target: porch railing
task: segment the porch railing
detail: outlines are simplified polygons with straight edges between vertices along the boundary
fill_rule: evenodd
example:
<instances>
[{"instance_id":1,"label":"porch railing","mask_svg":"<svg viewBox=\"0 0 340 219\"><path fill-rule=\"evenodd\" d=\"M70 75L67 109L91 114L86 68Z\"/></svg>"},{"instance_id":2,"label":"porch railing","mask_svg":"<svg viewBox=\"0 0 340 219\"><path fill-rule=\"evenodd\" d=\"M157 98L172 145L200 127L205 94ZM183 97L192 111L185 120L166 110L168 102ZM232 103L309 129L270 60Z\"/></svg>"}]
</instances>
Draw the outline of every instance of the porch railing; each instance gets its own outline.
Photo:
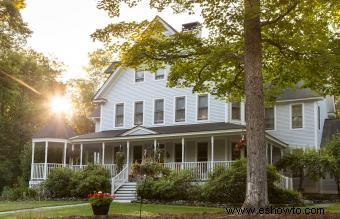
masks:
<instances>
[{"instance_id":1,"label":"porch railing","mask_svg":"<svg viewBox=\"0 0 340 219\"><path fill-rule=\"evenodd\" d=\"M213 162L207 161L205 162L178 162L166 163L162 163L163 166L175 171L186 170L191 170L195 178L196 176L197 180L207 180L208 178L209 173L213 171L214 168L221 167L221 166L226 167L230 167L230 165L234 162L232 161L215 161Z\"/></svg>"},{"instance_id":2,"label":"porch railing","mask_svg":"<svg viewBox=\"0 0 340 219\"><path fill-rule=\"evenodd\" d=\"M111 194L114 194L118 188L124 184L124 183L128 181L128 172L129 174L128 168L125 164L123 168L116 176L115 176L111 178Z\"/></svg>"},{"instance_id":3,"label":"porch railing","mask_svg":"<svg viewBox=\"0 0 340 219\"><path fill-rule=\"evenodd\" d=\"M280 187L284 189L289 189L293 190L293 179L289 177L279 174L280 179L279 180L276 185L279 187Z\"/></svg>"}]
</instances>

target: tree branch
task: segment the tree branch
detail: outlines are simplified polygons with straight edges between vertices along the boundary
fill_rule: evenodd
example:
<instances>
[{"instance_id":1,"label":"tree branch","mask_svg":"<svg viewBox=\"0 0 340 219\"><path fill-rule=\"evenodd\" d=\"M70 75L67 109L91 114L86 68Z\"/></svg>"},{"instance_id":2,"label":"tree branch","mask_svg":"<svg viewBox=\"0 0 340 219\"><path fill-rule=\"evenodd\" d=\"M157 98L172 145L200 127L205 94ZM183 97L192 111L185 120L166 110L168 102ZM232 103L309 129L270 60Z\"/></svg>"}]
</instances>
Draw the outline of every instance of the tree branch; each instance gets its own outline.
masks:
<instances>
[{"instance_id":1,"label":"tree branch","mask_svg":"<svg viewBox=\"0 0 340 219\"><path fill-rule=\"evenodd\" d=\"M296 2L292 4L292 5L287 8L287 11L282 14L281 14L276 18L275 19L262 22L261 23L262 28L264 26L274 24L280 21L287 15L296 8L296 7L298 3L298 1L296 1Z\"/></svg>"}]
</instances>

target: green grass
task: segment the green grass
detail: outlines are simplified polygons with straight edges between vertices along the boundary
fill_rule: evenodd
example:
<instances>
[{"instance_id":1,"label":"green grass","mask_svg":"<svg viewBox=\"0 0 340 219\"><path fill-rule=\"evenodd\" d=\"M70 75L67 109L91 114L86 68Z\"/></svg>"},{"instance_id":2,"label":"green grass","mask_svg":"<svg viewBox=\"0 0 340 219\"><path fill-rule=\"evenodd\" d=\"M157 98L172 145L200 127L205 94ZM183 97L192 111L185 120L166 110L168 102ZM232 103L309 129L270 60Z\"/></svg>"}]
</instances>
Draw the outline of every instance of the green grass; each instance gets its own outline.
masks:
<instances>
[{"instance_id":1,"label":"green grass","mask_svg":"<svg viewBox=\"0 0 340 219\"><path fill-rule=\"evenodd\" d=\"M50 206L54 206L67 205L74 204L85 203L81 201L20 201L16 202L6 201L0 201L0 212L7 211L24 209L28 209L41 207Z\"/></svg>"},{"instance_id":2,"label":"green grass","mask_svg":"<svg viewBox=\"0 0 340 219\"><path fill-rule=\"evenodd\" d=\"M92 210L90 205L83 205L85 206L70 207L58 209L51 209L35 211L29 210L24 213L9 214L5 215L0 215L0 218L8 219L21 218L34 218L47 217L70 216L92 216ZM220 213L226 211L222 208L195 207L190 206L176 205L169 205L147 204L143 204L142 211L143 216L147 216L165 214L179 214L196 213L200 214L205 213ZM137 203L128 204L122 203L112 203L109 214L128 215L139 215L139 204Z\"/></svg>"}]
</instances>

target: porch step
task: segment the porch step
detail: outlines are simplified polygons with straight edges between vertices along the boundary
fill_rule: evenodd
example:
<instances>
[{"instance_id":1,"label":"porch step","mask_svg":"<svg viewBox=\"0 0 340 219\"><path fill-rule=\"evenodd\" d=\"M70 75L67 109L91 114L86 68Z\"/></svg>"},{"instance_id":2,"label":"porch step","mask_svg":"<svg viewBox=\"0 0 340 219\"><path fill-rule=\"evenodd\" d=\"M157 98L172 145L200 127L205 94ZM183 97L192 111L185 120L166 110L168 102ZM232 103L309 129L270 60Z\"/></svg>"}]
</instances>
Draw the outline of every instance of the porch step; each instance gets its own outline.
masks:
<instances>
[{"instance_id":1,"label":"porch step","mask_svg":"<svg viewBox=\"0 0 340 219\"><path fill-rule=\"evenodd\" d=\"M130 202L137 199L137 193L136 191L137 187L137 183L133 182L126 182L128 183L124 183L115 193L116 199L115 197L114 202Z\"/></svg>"}]
</instances>

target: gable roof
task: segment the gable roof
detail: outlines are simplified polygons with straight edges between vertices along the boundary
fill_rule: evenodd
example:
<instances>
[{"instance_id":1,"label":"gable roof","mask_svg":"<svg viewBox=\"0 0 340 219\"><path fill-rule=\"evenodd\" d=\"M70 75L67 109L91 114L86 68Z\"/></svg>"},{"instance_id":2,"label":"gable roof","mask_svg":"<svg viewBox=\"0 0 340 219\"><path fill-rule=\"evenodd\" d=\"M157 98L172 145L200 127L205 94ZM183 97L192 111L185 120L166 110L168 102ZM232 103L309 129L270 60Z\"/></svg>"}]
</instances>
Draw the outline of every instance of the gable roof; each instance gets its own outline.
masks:
<instances>
[{"instance_id":1,"label":"gable roof","mask_svg":"<svg viewBox=\"0 0 340 219\"><path fill-rule=\"evenodd\" d=\"M280 102L290 100L307 99L322 98L319 94L312 90L308 88L299 89L287 88L288 89L283 90L282 94L275 100L278 102Z\"/></svg>"},{"instance_id":2,"label":"gable roof","mask_svg":"<svg viewBox=\"0 0 340 219\"><path fill-rule=\"evenodd\" d=\"M327 141L331 140L334 135L339 134L340 134L340 119L326 119L324 124L322 138L321 145L323 145L327 143Z\"/></svg>"},{"instance_id":3,"label":"gable roof","mask_svg":"<svg viewBox=\"0 0 340 219\"><path fill-rule=\"evenodd\" d=\"M67 124L63 118L55 116L56 117L51 117L51 119L41 128L34 134L32 138L50 138L63 139L67 139L76 135L76 134L72 128L72 127Z\"/></svg>"}]
</instances>

